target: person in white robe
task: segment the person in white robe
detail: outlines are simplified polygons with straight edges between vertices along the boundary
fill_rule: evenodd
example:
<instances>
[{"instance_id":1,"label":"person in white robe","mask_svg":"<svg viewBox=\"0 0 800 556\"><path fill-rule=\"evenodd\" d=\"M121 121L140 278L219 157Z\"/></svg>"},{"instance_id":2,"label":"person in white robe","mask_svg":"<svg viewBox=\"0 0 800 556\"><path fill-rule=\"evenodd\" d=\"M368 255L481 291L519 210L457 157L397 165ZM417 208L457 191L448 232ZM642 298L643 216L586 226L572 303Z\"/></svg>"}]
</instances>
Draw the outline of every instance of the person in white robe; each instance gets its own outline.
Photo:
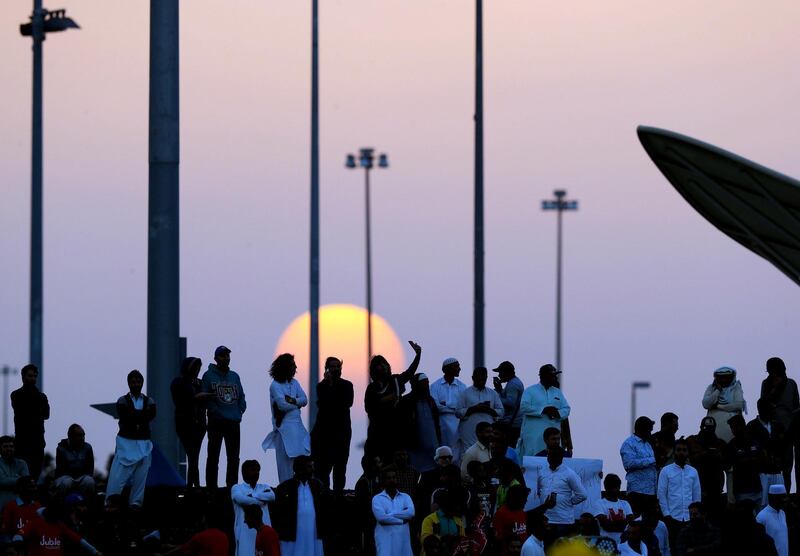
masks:
<instances>
[{"instance_id":1,"label":"person in white robe","mask_svg":"<svg viewBox=\"0 0 800 556\"><path fill-rule=\"evenodd\" d=\"M386 466L382 472L383 491L372 498L372 510L377 523L375 529L376 556L413 556L411 543L409 523L415 514L414 504L410 496L397 490L397 479L395 466Z\"/></svg>"},{"instance_id":2,"label":"person in white robe","mask_svg":"<svg viewBox=\"0 0 800 556\"><path fill-rule=\"evenodd\" d=\"M293 459L302 455L310 455L310 436L301 419L301 408L307 405L308 399L298 381L294 378L297 368L293 354L281 354L273 362L269 372L274 381L270 386L270 399L273 429L262 442L262 448L265 452L270 449L275 449L279 481L284 482L293 477Z\"/></svg>"},{"instance_id":3,"label":"person in white robe","mask_svg":"<svg viewBox=\"0 0 800 556\"><path fill-rule=\"evenodd\" d=\"M458 439L458 430L460 419L457 413L460 395L466 389L466 385L457 378L460 373L460 364L457 359L451 357L444 360L442 367L443 377L433 383L430 387L430 393L437 405L438 410L442 444L452 447L457 447ZM456 460L459 455L456 450Z\"/></svg>"},{"instance_id":4,"label":"person in white robe","mask_svg":"<svg viewBox=\"0 0 800 556\"><path fill-rule=\"evenodd\" d=\"M281 556L324 556L322 537L318 524L324 525L325 508L324 497L327 491L320 481L313 477L314 465L310 457L301 455L293 461L294 477L279 485L276 490L276 506L275 519L280 540ZM318 518L318 511L322 517Z\"/></svg>"},{"instance_id":5,"label":"person in white robe","mask_svg":"<svg viewBox=\"0 0 800 556\"><path fill-rule=\"evenodd\" d=\"M713 382L707 388L702 399L702 406L708 410L707 415L713 417L717 423L716 436L728 444L734 436L727 421L734 416L747 412L742 386L737 377L736 370L730 367L720 367L713 372Z\"/></svg>"},{"instance_id":6,"label":"person in white robe","mask_svg":"<svg viewBox=\"0 0 800 556\"><path fill-rule=\"evenodd\" d=\"M530 386L524 391L520 405L520 412L523 416L523 420L520 438L517 449L520 456L534 456L545 448L545 444L543 436L544 430L551 427L561 430L561 423L570 415L570 406L558 386L557 376L562 372L558 370L552 365L548 364L541 367L539 373L540 383Z\"/></svg>"},{"instance_id":7,"label":"person in white robe","mask_svg":"<svg viewBox=\"0 0 800 556\"><path fill-rule=\"evenodd\" d=\"M768 497L769 503L758 514L756 518L757 522L764 526L767 534L773 541L778 556L789 556L788 532L786 515L783 509L785 500L787 493L785 485L781 484L770 485L768 492Z\"/></svg>"},{"instance_id":8,"label":"person in white robe","mask_svg":"<svg viewBox=\"0 0 800 556\"><path fill-rule=\"evenodd\" d=\"M105 498L121 493L127 483L131 482L129 506L141 508L144 498L146 481L152 458L153 445L151 440L150 425L156 414L156 403L142 392L144 381L143 375L136 369L129 373L127 379L130 392L117 400L116 406L119 419L119 430L116 440L115 452L109 475Z\"/></svg>"},{"instance_id":9,"label":"person in white robe","mask_svg":"<svg viewBox=\"0 0 800 556\"><path fill-rule=\"evenodd\" d=\"M503 405L499 395L495 390L486 387L488 372L485 367L476 367L472 376L473 385L465 389L460 395L456 413L460 420L458 451L462 454L476 443L477 439L475 432L477 424L484 421L492 423L503 417L504 413Z\"/></svg>"},{"instance_id":10,"label":"person in white robe","mask_svg":"<svg viewBox=\"0 0 800 556\"><path fill-rule=\"evenodd\" d=\"M242 465L241 469L243 482L232 487L231 491L234 513L234 533L236 549L235 556L250 556L254 554L257 531L249 527L245 522L245 506L258 506L261 510L263 524L271 525L268 503L275 501L275 494L273 490L268 484L258 483L260 472L260 464L255 460L247 460Z\"/></svg>"}]
</instances>

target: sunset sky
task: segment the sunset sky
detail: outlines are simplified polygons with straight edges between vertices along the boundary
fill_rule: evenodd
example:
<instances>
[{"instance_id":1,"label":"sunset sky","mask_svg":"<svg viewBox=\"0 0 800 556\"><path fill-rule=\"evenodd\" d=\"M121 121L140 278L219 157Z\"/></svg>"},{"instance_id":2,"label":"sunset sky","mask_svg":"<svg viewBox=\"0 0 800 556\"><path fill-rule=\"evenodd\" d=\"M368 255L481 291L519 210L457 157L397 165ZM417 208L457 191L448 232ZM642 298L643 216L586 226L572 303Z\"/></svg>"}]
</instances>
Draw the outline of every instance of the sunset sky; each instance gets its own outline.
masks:
<instances>
[{"instance_id":1,"label":"sunset sky","mask_svg":"<svg viewBox=\"0 0 800 556\"><path fill-rule=\"evenodd\" d=\"M552 2L493 0L485 3L486 364L512 360L526 386L534 382L538 367L554 358L555 214L540 211L540 201L562 187L580 201L580 211L565 215L564 375L577 456L603 458L606 472L622 472L617 448L629 432L631 380L650 380L654 388L640 395L640 412L655 418L668 409L681 415L681 434L696 433L703 411L699 402L715 368L727 364L739 370L752 419L766 358L779 354L798 379L800 348L796 334L800 310L797 287L779 271L718 232L683 201L648 159L634 132L639 123L668 128L715 144L791 176L800 176L797 41L800 7L797 2ZM467 383L472 365L472 218L474 3L463 0L320 0L322 303L364 304L363 174L344 168L345 154L367 145L389 154L391 168L373 172L374 307L404 341L412 338L424 347L421 369L435 378L445 356L460 357ZM260 442L270 429L266 371L284 329L307 309L309 169L310 1L194 1L181 3L181 333L188 337L189 352L209 363L215 345L227 344L250 403L244 419L242 458L257 457L265 466L264 479L275 483L274 456L261 453ZM125 376L132 368L146 369L148 2L111 3L98 0L66 0L49 8L65 7L83 29L49 36L44 45L45 221L45 390L54 406L46 437L51 450L73 421L84 424L100 466L113 447L116 424L87 405L114 400L126 391ZM6 0L0 4L0 184L0 255L4 261L0 293L0 363L21 367L28 357L31 42L17 31L32 9L29 1ZM364 376L362 363L345 363L345 375Z\"/></svg>"}]
</instances>

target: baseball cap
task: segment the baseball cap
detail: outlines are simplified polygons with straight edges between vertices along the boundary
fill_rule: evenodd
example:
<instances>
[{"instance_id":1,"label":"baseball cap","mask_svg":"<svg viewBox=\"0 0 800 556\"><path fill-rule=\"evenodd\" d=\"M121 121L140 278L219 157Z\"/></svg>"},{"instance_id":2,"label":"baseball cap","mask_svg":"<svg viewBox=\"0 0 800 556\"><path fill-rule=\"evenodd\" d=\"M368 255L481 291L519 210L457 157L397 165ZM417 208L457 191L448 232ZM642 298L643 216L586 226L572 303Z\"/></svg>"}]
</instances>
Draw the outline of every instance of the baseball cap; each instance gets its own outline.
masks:
<instances>
[{"instance_id":1,"label":"baseball cap","mask_svg":"<svg viewBox=\"0 0 800 556\"><path fill-rule=\"evenodd\" d=\"M221 345L216 348L214 353L215 357L222 355L231 353L231 350L227 347L223 345Z\"/></svg>"},{"instance_id":2,"label":"baseball cap","mask_svg":"<svg viewBox=\"0 0 800 556\"><path fill-rule=\"evenodd\" d=\"M515 371L515 368L513 364L509 361L502 361L496 368L492 369L493 372L497 372L498 373L504 371Z\"/></svg>"},{"instance_id":3,"label":"baseball cap","mask_svg":"<svg viewBox=\"0 0 800 556\"><path fill-rule=\"evenodd\" d=\"M541 375L547 373L557 374L561 374L563 372L559 370L558 370L551 364L546 364L541 367L540 366L539 374Z\"/></svg>"}]
</instances>

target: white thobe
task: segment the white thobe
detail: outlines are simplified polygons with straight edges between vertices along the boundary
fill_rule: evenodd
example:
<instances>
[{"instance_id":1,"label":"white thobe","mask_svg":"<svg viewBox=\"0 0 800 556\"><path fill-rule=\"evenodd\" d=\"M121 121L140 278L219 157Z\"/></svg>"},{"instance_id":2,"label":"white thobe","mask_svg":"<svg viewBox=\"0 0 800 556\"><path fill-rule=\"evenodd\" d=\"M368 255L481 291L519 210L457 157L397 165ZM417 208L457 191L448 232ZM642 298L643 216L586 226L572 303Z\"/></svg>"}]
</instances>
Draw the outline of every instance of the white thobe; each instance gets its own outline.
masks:
<instances>
[{"instance_id":1,"label":"white thobe","mask_svg":"<svg viewBox=\"0 0 800 556\"><path fill-rule=\"evenodd\" d=\"M283 482L293 477L293 459L301 455L310 455L310 436L302 421L300 409L308 403L307 397L296 378L284 383L273 381L270 387L270 404L273 412L272 419L273 429L262 443L262 450L275 449L279 481ZM280 426L276 426L275 408L284 414ZM297 400L297 405L288 403L285 398L287 395Z\"/></svg>"},{"instance_id":2,"label":"white thobe","mask_svg":"<svg viewBox=\"0 0 800 556\"><path fill-rule=\"evenodd\" d=\"M128 504L142 506L144 497L146 482L152 460L152 453L153 443L150 439L142 440L123 438L118 435L116 439L115 454L109 474L105 497L116 494L121 494L126 484L131 480L131 489ZM144 410L144 395L137 396L130 395L134 409L139 410ZM154 401L150 397L150 404L155 405Z\"/></svg>"},{"instance_id":3,"label":"white thobe","mask_svg":"<svg viewBox=\"0 0 800 556\"><path fill-rule=\"evenodd\" d=\"M543 541L540 540L533 535L530 535L523 545L521 551L520 556L545 556L544 546Z\"/></svg>"},{"instance_id":4,"label":"white thobe","mask_svg":"<svg viewBox=\"0 0 800 556\"><path fill-rule=\"evenodd\" d=\"M503 404L497 392L486 387L480 390L473 386L469 386L459 396L458 405L456 413L460 420L458 431L459 439L458 451L462 454L472 446L477 440L475 429L478 424L482 422L492 423L496 420L502 418L504 414ZM488 401L488 406L498 414L496 418L486 413L474 413L466 417L467 409Z\"/></svg>"},{"instance_id":5,"label":"white thobe","mask_svg":"<svg viewBox=\"0 0 800 556\"><path fill-rule=\"evenodd\" d=\"M457 446L458 438L458 428L460 420L457 413L459 398L462 392L466 389L466 385L456 378L454 378L452 383L447 383L444 378L441 378L430 385L430 393L436 404L439 414L439 419L442 445L449 446L454 451L454 455L458 456Z\"/></svg>"},{"instance_id":6,"label":"white thobe","mask_svg":"<svg viewBox=\"0 0 800 556\"><path fill-rule=\"evenodd\" d=\"M764 526L766 532L773 540L778 556L789 556L788 537L788 532L785 512L782 510L776 510L768 505L759 512L756 518L757 522Z\"/></svg>"},{"instance_id":7,"label":"white thobe","mask_svg":"<svg viewBox=\"0 0 800 556\"><path fill-rule=\"evenodd\" d=\"M377 556L413 556L408 521L414 517L415 513L413 502L410 496L402 492L398 491L393 499L385 490L372 498L372 511L377 522L374 535Z\"/></svg>"},{"instance_id":8,"label":"white thobe","mask_svg":"<svg viewBox=\"0 0 800 556\"><path fill-rule=\"evenodd\" d=\"M324 556L323 545L321 539L317 538L316 521L316 515L313 497L308 483L300 483L298 487L298 498L296 522L296 534L295 541L280 541L281 556Z\"/></svg>"},{"instance_id":9,"label":"white thobe","mask_svg":"<svg viewBox=\"0 0 800 556\"><path fill-rule=\"evenodd\" d=\"M265 524L271 525L271 521L267 502L275 501L275 494L269 485L257 483L255 489L245 482L232 486L231 493L234 512L234 530L236 549L235 556L250 556L254 554L257 531L247 526L244 519L244 507L248 505L259 505L262 510L262 519Z\"/></svg>"},{"instance_id":10,"label":"white thobe","mask_svg":"<svg viewBox=\"0 0 800 556\"><path fill-rule=\"evenodd\" d=\"M561 429L561 422L569 416L570 407L559 388L553 386L546 389L539 383L529 387L524 391L520 405L520 413L523 417L520 439L517 449L521 456L534 456L545 448L543 436L544 430L550 427ZM554 419L542 414L543 408L553 406L559 411L560 419Z\"/></svg>"}]
</instances>

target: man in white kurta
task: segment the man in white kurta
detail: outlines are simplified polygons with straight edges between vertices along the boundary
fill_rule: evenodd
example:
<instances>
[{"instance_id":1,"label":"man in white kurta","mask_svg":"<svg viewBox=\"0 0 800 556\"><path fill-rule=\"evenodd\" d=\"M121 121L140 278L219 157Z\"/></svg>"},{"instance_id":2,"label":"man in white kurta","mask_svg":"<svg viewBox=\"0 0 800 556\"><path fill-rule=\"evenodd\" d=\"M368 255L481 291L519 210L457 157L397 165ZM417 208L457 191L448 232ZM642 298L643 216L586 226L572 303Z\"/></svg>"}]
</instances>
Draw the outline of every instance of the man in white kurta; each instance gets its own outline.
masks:
<instances>
[{"instance_id":1,"label":"man in white kurta","mask_svg":"<svg viewBox=\"0 0 800 556\"><path fill-rule=\"evenodd\" d=\"M442 366L443 377L430 385L430 394L436 403L439 414L439 419L442 445L449 446L454 449L456 460L460 455L457 450L459 419L457 412L460 395L466 389L466 385L457 378L460 373L460 364L456 358L446 358Z\"/></svg>"},{"instance_id":2,"label":"man in white kurta","mask_svg":"<svg viewBox=\"0 0 800 556\"><path fill-rule=\"evenodd\" d=\"M271 525L268 503L275 500L275 493L269 485L258 483L260 472L260 464L255 460L246 460L241 467L243 482L232 487L231 491L234 513L234 532L236 548L235 556L250 556L254 554L257 531L249 527L245 522L245 507L252 505L258 506L262 512L262 524Z\"/></svg>"},{"instance_id":3,"label":"man in white kurta","mask_svg":"<svg viewBox=\"0 0 800 556\"><path fill-rule=\"evenodd\" d=\"M372 498L372 510L377 523L375 529L376 556L413 556L411 545L409 522L416 515L412 499L409 495L397 490L397 479L395 469L391 466L384 469L382 473L383 491Z\"/></svg>"},{"instance_id":4,"label":"man in white kurta","mask_svg":"<svg viewBox=\"0 0 800 556\"><path fill-rule=\"evenodd\" d=\"M759 512L756 518L757 522L764 526L767 534L773 540L778 556L789 556L788 535L788 531L785 512L783 510L784 501L786 494L786 487L782 484L778 484L769 486L768 496L769 504Z\"/></svg>"},{"instance_id":5,"label":"man in white kurta","mask_svg":"<svg viewBox=\"0 0 800 556\"><path fill-rule=\"evenodd\" d=\"M540 383L529 387L524 391L520 405L520 413L523 417L521 433L517 450L520 456L534 456L546 447L543 437L544 430L550 427L561 429L561 422L569 416L570 406L558 386L557 377L561 372L556 370L554 366L548 364L541 367L539 372Z\"/></svg>"},{"instance_id":6,"label":"man in white kurta","mask_svg":"<svg viewBox=\"0 0 800 556\"><path fill-rule=\"evenodd\" d=\"M463 454L469 448L474 445L477 440L475 429L478 423L485 421L491 423L503 417L504 411L503 405L499 395L495 390L486 387L488 373L486 367L477 367L472 374L473 385L467 388L460 394L456 413L460 420L459 429L459 440L458 451Z\"/></svg>"},{"instance_id":7,"label":"man in white kurta","mask_svg":"<svg viewBox=\"0 0 800 556\"><path fill-rule=\"evenodd\" d=\"M282 522L280 537L280 550L282 556L324 556L323 542L317 527L317 511L324 512L324 507L317 508L315 502L315 491L320 502L325 488L318 479L313 478L314 467L313 462L309 456L300 455L293 461L294 477L278 486L276 494L278 508L275 519ZM293 523L290 513L296 495L296 510ZM293 525L294 530L293 541L290 530Z\"/></svg>"}]
</instances>

